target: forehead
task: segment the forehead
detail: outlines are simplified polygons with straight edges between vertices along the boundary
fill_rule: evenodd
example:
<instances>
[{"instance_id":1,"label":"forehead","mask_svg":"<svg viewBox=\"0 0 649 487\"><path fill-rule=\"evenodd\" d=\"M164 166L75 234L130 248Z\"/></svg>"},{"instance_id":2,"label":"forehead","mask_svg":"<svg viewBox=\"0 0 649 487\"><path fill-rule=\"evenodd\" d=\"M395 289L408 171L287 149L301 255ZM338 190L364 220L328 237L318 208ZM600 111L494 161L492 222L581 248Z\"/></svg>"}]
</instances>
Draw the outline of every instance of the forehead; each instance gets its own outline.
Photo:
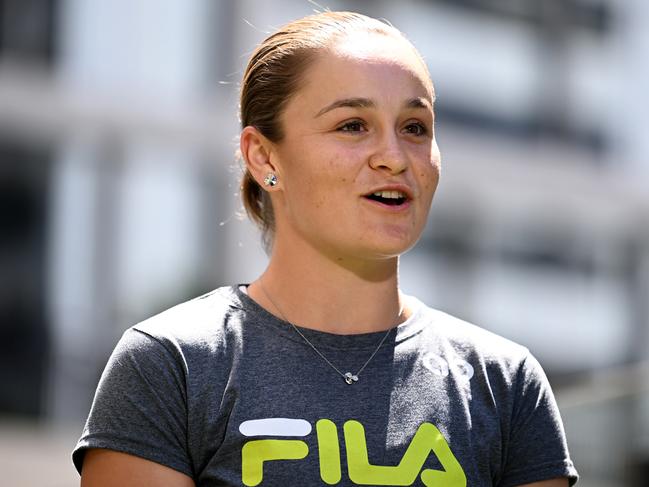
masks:
<instances>
[{"instance_id":1,"label":"forehead","mask_svg":"<svg viewBox=\"0 0 649 487\"><path fill-rule=\"evenodd\" d=\"M399 60L404 63L412 63L416 65L422 64L413 46L402 36L396 33L378 31L362 30L358 30L338 37L330 44L331 51L340 55L370 60L375 59L390 59Z\"/></svg>"},{"instance_id":2,"label":"forehead","mask_svg":"<svg viewBox=\"0 0 649 487\"><path fill-rule=\"evenodd\" d=\"M374 65L392 66L410 74L432 90L432 84L428 71L413 45L402 36L395 33L368 31L361 30L340 38L331 46L331 52L339 58Z\"/></svg>"},{"instance_id":3,"label":"forehead","mask_svg":"<svg viewBox=\"0 0 649 487\"><path fill-rule=\"evenodd\" d=\"M304 85L295 95L302 103L317 104L334 97L355 96L390 99L400 99L414 97L424 97L432 102L434 97L432 84L426 68L411 44L401 36L381 33L360 31L339 38L327 49L319 52L304 74Z\"/></svg>"}]
</instances>

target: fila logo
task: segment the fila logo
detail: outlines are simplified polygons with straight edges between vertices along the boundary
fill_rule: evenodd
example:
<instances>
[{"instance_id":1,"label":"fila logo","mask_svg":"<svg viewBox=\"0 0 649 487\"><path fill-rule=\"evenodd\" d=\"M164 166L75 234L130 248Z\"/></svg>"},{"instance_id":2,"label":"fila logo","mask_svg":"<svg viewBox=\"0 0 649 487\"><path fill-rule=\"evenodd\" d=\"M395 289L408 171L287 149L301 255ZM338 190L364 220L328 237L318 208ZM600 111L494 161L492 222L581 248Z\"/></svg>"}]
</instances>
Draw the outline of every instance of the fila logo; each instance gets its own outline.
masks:
<instances>
[{"instance_id":1,"label":"fila logo","mask_svg":"<svg viewBox=\"0 0 649 487\"><path fill-rule=\"evenodd\" d=\"M350 480L357 485L379 485L402 486L412 485L419 475L424 486L466 487L467 481L463 470L440 431L431 423L421 424L398 465L394 466L373 465L369 463L364 425L354 419L344 422L343 430L347 461L347 468ZM306 442L294 439L262 439L245 442L242 451L242 481L247 486L258 486L263 480L264 462L280 460L300 460L307 457L310 451ZM340 482L342 477L338 428L330 419L321 419L316 422L320 475L325 484L334 485ZM279 418L265 418L243 422L238 429L246 437L262 436L305 437L312 432L311 424L303 419ZM444 470L421 469L431 452L436 456Z\"/></svg>"}]
</instances>

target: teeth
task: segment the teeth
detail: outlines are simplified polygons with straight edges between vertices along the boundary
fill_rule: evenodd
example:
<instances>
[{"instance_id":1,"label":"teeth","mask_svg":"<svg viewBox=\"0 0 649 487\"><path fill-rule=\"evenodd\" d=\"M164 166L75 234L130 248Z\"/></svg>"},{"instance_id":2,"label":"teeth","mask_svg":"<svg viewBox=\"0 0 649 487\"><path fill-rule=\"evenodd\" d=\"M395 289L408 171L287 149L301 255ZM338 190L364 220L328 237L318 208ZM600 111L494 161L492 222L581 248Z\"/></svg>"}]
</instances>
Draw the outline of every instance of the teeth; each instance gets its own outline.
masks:
<instances>
[{"instance_id":1,"label":"teeth","mask_svg":"<svg viewBox=\"0 0 649 487\"><path fill-rule=\"evenodd\" d=\"M405 194L403 192L399 191L378 191L373 193L373 195L379 197L389 199L394 199L405 198Z\"/></svg>"}]
</instances>

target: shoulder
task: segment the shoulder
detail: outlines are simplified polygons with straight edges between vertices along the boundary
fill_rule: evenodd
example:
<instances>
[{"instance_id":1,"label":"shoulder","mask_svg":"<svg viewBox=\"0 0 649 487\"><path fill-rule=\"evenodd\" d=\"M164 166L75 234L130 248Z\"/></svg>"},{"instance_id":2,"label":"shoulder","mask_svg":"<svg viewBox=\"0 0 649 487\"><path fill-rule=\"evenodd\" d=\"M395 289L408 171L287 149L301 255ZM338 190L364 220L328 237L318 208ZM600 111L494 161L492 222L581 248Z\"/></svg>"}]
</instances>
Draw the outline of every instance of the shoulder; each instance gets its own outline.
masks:
<instances>
[{"instance_id":1,"label":"shoulder","mask_svg":"<svg viewBox=\"0 0 649 487\"><path fill-rule=\"evenodd\" d=\"M191 432L189 418L201 417L205 399L217 397L225 389L231 358L228 354L235 354L230 329L236 330L241 311L236 300L236 288L221 288L176 306L137 324L125 331L112 353L99 382L88 421L73 456L76 466L80 471L86 449L95 448L112 450L137 456L191 475L194 468L187 452L188 439ZM210 384L211 395L204 394L204 384Z\"/></svg>"},{"instance_id":2,"label":"shoulder","mask_svg":"<svg viewBox=\"0 0 649 487\"><path fill-rule=\"evenodd\" d=\"M142 364L150 363L157 366L163 363L170 367L188 372L192 369L197 372L206 361L223 359L241 349L243 323L247 315L247 311L239 298L236 286L226 286L179 304L132 326L126 330L115 347L108 365L115 366L122 362Z\"/></svg>"},{"instance_id":3,"label":"shoulder","mask_svg":"<svg viewBox=\"0 0 649 487\"><path fill-rule=\"evenodd\" d=\"M229 330L238 328L241 324L243 307L237 296L235 286L227 286L218 288L212 291L177 305L132 326L129 330L148 336L154 340L172 348L190 346L211 346L225 339Z\"/></svg>"},{"instance_id":4,"label":"shoulder","mask_svg":"<svg viewBox=\"0 0 649 487\"><path fill-rule=\"evenodd\" d=\"M542 368L527 347L475 324L420 303L421 307L418 314L423 321L421 345L426 349L438 350L444 356L461 363L470 365L470 369L480 373L490 380L502 381L503 386L510 387L516 382L525 382L533 376L542 381L545 380Z\"/></svg>"},{"instance_id":5,"label":"shoulder","mask_svg":"<svg viewBox=\"0 0 649 487\"><path fill-rule=\"evenodd\" d=\"M521 360L529 356L529 350L524 346L475 324L447 313L422 304L423 310L422 314L427 322L426 332L448 342L453 348L466 353L477 353L488 360L499 360L504 359Z\"/></svg>"}]
</instances>

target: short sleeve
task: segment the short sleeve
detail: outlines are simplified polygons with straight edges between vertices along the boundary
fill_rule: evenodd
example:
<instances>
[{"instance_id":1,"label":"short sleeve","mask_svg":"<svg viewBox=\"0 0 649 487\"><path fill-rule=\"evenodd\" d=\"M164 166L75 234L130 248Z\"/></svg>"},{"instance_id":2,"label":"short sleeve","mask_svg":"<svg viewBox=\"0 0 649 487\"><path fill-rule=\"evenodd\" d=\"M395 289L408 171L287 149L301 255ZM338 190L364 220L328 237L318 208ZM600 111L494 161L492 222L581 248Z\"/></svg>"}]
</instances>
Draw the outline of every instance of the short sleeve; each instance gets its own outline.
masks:
<instances>
[{"instance_id":1,"label":"short sleeve","mask_svg":"<svg viewBox=\"0 0 649 487\"><path fill-rule=\"evenodd\" d=\"M558 408L548 380L538 361L532 356L528 354L518 370L514 387L515 393L504 472L499 487L510 487L560 477L568 477L571 486L577 482L578 474L570 458L562 422Z\"/></svg>"},{"instance_id":2,"label":"short sleeve","mask_svg":"<svg viewBox=\"0 0 649 487\"><path fill-rule=\"evenodd\" d=\"M112 354L101 377L85 427L73 453L73 461L78 471L82 470L84 454L89 448L105 448L135 455L167 466L191 476L192 469L187 450L187 420L186 373L180 352L137 329L131 328L125 332Z\"/></svg>"}]
</instances>

